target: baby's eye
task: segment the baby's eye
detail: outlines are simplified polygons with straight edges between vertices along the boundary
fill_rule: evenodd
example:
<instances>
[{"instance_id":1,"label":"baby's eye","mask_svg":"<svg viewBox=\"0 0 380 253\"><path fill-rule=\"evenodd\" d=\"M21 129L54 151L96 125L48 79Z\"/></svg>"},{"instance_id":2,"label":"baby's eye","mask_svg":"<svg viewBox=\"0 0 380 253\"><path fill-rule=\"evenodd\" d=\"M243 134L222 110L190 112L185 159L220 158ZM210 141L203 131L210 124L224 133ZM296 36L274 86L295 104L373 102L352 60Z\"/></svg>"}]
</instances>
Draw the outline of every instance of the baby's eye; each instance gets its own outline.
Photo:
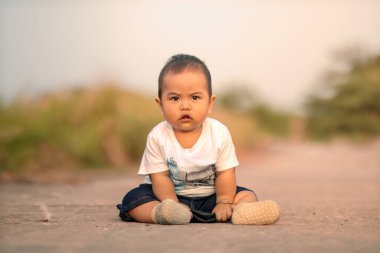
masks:
<instances>
[{"instance_id":1,"label":"baby's eye","mask_svg":"<svg viewBox=\"0 0 380 253\"><path fill-rule=\"evenodd\" d=\"M170 99L170 100L177 101L179 100L179 96L172 96Z\"/></svg>"},{"instance_id":2,"label":"baby's eye","mask_svg":"<svg viewBox=\"0 0 380 253\"><path fill-rule=\"evenodd\" d=\"M193 96L192 97L193 100L198 100L200 97L196 95L195 95Z\"/></svg>"}]
</instances>

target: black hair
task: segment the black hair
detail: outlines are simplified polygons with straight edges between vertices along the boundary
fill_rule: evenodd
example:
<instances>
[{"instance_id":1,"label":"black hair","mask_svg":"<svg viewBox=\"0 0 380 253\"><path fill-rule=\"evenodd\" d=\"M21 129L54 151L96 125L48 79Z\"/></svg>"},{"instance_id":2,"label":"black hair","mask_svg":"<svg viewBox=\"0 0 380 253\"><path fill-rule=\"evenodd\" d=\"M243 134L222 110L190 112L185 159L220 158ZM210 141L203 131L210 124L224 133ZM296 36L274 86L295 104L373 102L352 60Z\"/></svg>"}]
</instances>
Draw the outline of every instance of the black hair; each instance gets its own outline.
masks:
<instances>
[{"instance_id":1,"label":"black hair","mask_svg":"<svg viewBox=\"0 0 380 253\"><path fill-rule=\"evenodd\" d=\"M158 95L160 99L162 95L162 89L164 76L170 72L176 74L180 73L187 69L201 71L205 75L207 82L207 88L209 97L213 96L212 95L211 75L205 63L198 58L194 56L185 54L178 54L171 57L164 66L161 71L159 75L158 82Z\"/></svg>"}]
</instances>

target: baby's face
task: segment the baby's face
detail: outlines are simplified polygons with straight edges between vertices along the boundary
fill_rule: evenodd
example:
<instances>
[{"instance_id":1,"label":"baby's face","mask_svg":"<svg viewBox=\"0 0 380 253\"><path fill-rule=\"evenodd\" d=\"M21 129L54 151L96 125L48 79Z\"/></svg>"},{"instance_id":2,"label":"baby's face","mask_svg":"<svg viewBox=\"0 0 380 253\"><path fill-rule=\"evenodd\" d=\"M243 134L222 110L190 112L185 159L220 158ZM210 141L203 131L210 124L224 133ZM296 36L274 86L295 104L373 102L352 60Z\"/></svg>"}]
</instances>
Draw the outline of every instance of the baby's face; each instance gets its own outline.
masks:
<instances>
[{"instance_id":1,"label":"baby's face","mask_svg":"<svg viewBox=\"0 0 380 253\"><path fill-rule=\"evenodd\" d=\"M189 132L199 130L203 122L211 111L215 98L213 95L210 99L207 88L207 80L203 73L199 71L190 70L186 70L176 74L170 72L165 75L163 81L163 89L161 99L157 98L156 101L161 107L165 118L173 127L174 131Z\"/></svg>"}]
</instances>

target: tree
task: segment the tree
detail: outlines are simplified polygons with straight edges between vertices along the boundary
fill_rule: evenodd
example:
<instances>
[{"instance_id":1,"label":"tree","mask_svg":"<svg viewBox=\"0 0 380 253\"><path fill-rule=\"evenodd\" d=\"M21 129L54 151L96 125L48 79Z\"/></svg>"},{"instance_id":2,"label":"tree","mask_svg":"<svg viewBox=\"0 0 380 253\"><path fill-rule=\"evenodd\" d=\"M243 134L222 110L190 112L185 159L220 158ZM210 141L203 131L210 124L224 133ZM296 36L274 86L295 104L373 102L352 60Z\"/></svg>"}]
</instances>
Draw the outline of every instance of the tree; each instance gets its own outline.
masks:
<instances>
[{"instance_id":1,"label":"tree","mask_svg":"<svg viewBox=\"0 0 380 253\"><path fill-rule=\"evenodd\" d=\"M372 137L380 134L380 55L365 58L359 57L354 57L348 54L348 71L342 74L330 75L330 85L331 89L330 96L314 95L309 98L306 104L306 108L308 123L308 131L312 137L321 138L329 138L338 135L349 137Z\"/></svg>"}]
</instances>

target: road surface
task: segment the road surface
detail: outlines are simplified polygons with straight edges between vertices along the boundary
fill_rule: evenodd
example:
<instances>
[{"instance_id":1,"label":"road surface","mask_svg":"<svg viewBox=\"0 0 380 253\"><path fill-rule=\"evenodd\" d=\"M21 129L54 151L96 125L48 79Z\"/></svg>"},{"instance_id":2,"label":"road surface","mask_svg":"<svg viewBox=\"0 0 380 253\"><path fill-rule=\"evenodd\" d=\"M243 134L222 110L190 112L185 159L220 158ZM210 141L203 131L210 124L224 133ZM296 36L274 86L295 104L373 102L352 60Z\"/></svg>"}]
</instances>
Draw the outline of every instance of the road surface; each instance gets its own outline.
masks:
<instances>
[{"instance_id":1,"label":"road surface","mask_svg":"<svg viewBox=\"0 0 380 253\"><path fill-rule=\"evenodd\" d=\"M0 252L163 252L216 252L332 252L336 253L365 252L380 252L380 141L364 146L356 146L338 142L329 144L287 143L277 144L260 152L245 153L240 155L241 166L237 170L238 184L255 190L261 200L272 199L279 203L282 209L282 216L276 224L267 226L237 226L229 223L215 224L194 224L178 226L169 226L133 223L126 223L119 220L115 206L127 191L138 184L143 179L132 173L98 177L94 180L78 184L58 184L4 183L0 184Z\"/></svg>"}]
</instances>

